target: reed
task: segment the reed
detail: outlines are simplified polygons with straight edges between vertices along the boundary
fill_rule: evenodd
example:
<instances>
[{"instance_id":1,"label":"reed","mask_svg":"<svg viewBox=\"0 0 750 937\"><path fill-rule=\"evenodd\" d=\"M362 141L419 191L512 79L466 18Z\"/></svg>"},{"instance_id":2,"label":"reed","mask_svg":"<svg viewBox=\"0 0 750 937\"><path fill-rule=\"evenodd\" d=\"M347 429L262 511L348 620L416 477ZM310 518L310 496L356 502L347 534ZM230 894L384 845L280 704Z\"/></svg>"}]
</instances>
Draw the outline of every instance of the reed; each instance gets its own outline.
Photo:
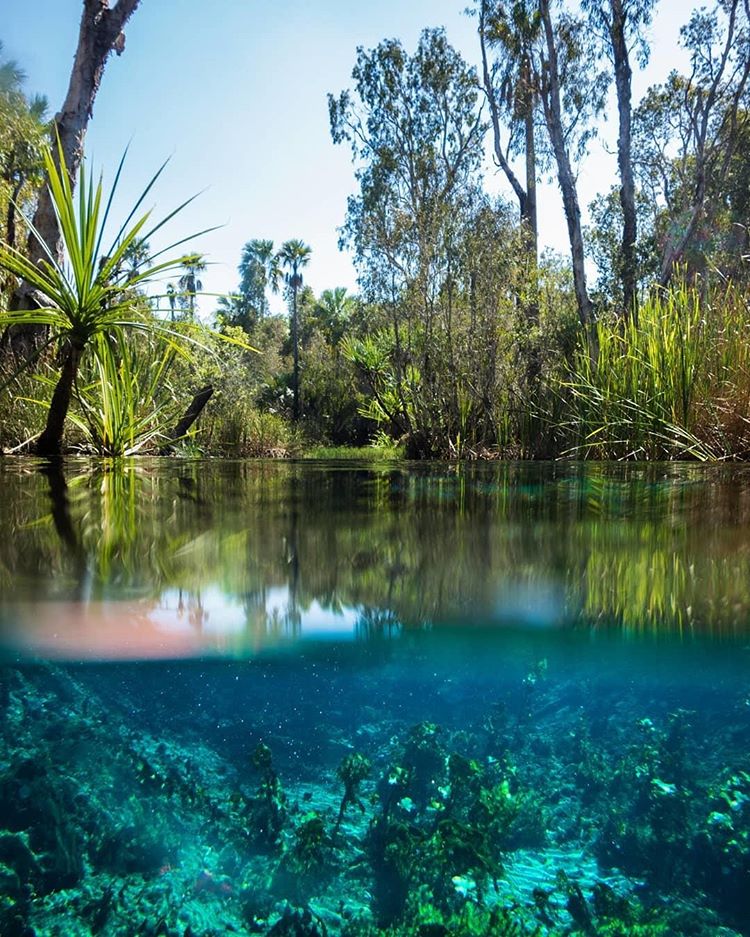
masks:
<instances>
[{"instance_id":1,"label":"reed","mask_svg":"<svg viewBox=\"0 0 750 937\"><path fill-rule=\"evenodd\" d=\"M563 384L568 403L562 423L569 445L568 452L583 457L625 459L697 459L703 461L746 458L750 452L750 320L746 296L731 283L718 290L680 283L651 297L640 308L638 325L607 319L598 323L599 355L595 364L583 348L576 353L572 375Z\"/></svg>"}]
</instances>

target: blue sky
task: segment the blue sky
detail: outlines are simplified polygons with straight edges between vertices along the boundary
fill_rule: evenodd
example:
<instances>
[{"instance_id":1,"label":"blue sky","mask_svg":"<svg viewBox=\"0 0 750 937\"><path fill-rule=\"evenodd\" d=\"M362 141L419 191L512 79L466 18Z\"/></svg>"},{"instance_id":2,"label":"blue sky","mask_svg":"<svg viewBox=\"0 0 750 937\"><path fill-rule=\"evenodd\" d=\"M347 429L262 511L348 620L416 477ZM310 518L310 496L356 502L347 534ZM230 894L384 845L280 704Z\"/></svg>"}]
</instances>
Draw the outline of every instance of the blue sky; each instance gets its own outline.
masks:
<instances>
[{"instance_id":1,"label":"blue sky","mask_svg":"<svg viewBox=\"0 0 750 937\"><path fill-rule=\"evenodd\" d=\"M425 26L444 26L451 41L473 65L479 59L474 21L462 13L467 0L383 0L359 4L348 0L211 0L143 0L127 28L127 46L122 56L109 59L85 144L89 162L111 174L129 142L130 152L120 195L122 208L126 210L164 158L172 159L154 194L157 216L165 214L191 194L206 190L170 228L174 239L215 224L222 228L194 242L212 264L203 277L204 290L222 293L236 287L241 246L250 238L304 239L314 250L305 278L315 291L340 285L356 290L355 272L349 257L338 250L337 228L343 223L347 197L355 187L349 151L330 140L326 94L348 87L357 45L372 47L385 37L398 37L410 51ZM76 46L81 0L4 0L0 35L6 56L17 59L27 72L29 91L47 94L53 113L62 103ZM649 68L633 81L636 96L675 67L684 67L684 54L677 47L678 30L695 4L681 0L661 0L651 32L652 52ZM600 144L595 145L579 172L582 205L614 181L615 161L611 151L614 120L610 119ZM556 184L542 185L539 210L542 243L567 252L568 247ZM214 301L206 296L200 303L204 315L213 309Z\"/></svg>"}]
</instances>

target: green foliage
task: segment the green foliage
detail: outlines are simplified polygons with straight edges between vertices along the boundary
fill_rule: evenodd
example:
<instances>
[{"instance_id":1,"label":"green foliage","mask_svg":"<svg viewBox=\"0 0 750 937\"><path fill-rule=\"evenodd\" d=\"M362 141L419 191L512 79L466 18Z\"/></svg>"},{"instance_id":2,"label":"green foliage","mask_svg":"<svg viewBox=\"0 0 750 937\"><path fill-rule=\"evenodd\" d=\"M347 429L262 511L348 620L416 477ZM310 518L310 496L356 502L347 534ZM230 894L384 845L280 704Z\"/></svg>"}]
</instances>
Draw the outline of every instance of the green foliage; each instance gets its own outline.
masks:
<instances>
[{"instance_id":1,"label":"green foliage","mask_svg":"<svg viewBox=\"0 0 750 937\"><path fill-rule=\"evenodd\" d=\"M0 237L12 246L18 246L18 214L30 207L43 180L43 151L47 130L45 122L47 103L44 98L26 96L23 89L25 75L14 61L2 61L2 44L0 43L0 137ZM0 309L4 306L3 296L13 283L4 280L0 285Z\"/></svg>"},{"instance_id":2,"label":"green foliage","mask_svg":"<svg viewBox=\"0 0 750 937\"><path fill-rule=\"evenodd\" d=\"M371 769L371 763L369 759L360 753L351 753L344 758L337 770L338 776L344 785L344 791L335 827L337 831L345 814L347 806L351 804L357 806L364 814L365 808L359 797L359 788L362 782L369 776Z\"/></svg>"},{"instance_id":3,"label":"green foliage","mask_svg":"<svg viewBox=\"0 0 750 937\"><path fill-rule=\"evenodd\" d=\"M84 374L84 380L77 383L75 394L79 409L71 414L71 420L82 432L87 442L97 454L105 456L129 456L165 440L169 431L177 422L181 408L168 378L176 357L175 348L147 335L137 341L131 336L121 335L102 338L94 343L92 358L93 372L89 381Z\"/></svg>"},{"instance_id":4,"label":"green foliage","mask_svg":"<svg viewBox=\"0 0 750 937\"><path fill-rule=\"evenodd\" d=\"M233 324L240 325L248 331L260 320L269 314L267 291L273 280L275 264L275 257L273 241L269 240L253 239L245 244L239 266L240 281L239 288L239 296L241 300L241 311L232 320Z\"/></svg>"},{"instance_id":5,"label":"green foliage","mask_svg":"<svg viewBox=\"0 0 750 937\"><path fill-rule=\"evenodd\" d=\"M589 206L592 222L587 231L589 253L597 266L598 276L594 296L603 311L622 308L623 292L621 276L622 254L621 232L623 225L623 215L619 187L613 186L607 194L599 195ZM640 304L647 295L649 286L660 271L655 232L656 219L653 202L641 190L636 193L636 205L638 225L638 239L635 245L636 275Z\"/></svg>"},{"instance_id":6,"label":"green foliage","mask_svg":"<svg viewBox=\"0 0 750 937\"><path fill-rule=\"evenodd\" d=\"M118 368L115 349L123 353L126 332L155 336L176 353L185 354L188 344L173 330L142 311L133 293L139 285L181 265L184 259L157 260L157 255L147 256L133 266L134 247L144 244L190 201L186 202L161 221L149 226L150 211L133 221L142 203L163 170L163 165L151 180L108 247L106 240L110 225L110 211L124 161L120 163L110 195L105 203L102 180L95 184L93 174L82 175L74 196L58 141L59 167L50 149L43 150L44 166L67 260L58 259L52 245L41 244L46 256L35 266L20 250L7 243L0 244L0 266L36 290L42 303L38 308L9 310L0 314L0 326L44 326L49 336L44 347L59 341L62 352L62 369L50 402L45 429L36 445L41 455L55 455L61 452L64 424L84 352L94 346L100 381L101 407L97 436L108 454L123 454L129 436L143 435L139 416L131 434L122 426L130 418L136 419L131 376ZM131 386L127 389L118 387L121 377ZM95 408L90 405L85 412L92 415ZM32 224L27 221L32 234L36 234ZM115 419L121 426L114 430Z\"/></svg>"},{"instance_id":7,"label":"green foliage","mask_svg":"<svg viewBox=\"0 0 750 937\"><path fill-rule=\"evenodd\" d=\"M743 294L733 287L703 291L683 283L650 298L641 306L639 324L601 321L599 325L599 365L594 368L584 353L579 354L570 385L570 416L564 430L578 440L574 452L604 458L692 458L702 460L745 457L750 451L750 432L743 414L747 412L750 372L748 333L750 318Z\"/></svg>"}]
</instances>

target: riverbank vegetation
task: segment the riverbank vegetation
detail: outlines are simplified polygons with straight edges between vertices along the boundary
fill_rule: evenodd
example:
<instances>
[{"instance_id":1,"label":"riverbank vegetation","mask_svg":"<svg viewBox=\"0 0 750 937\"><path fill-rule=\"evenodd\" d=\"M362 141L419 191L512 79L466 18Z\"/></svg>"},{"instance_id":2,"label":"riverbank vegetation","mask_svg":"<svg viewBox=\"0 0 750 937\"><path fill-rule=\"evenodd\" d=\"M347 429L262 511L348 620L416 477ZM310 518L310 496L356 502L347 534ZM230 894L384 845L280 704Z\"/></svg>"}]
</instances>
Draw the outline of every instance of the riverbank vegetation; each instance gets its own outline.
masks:
<instances>
[{"instance_id":1,"label":"riverbank vegetation","mask_svg":"<svg viewBox=\"0 0 750 937\"><path fill-rule=\"evenodd\" d=\"M78 332L50 327L64 310L65 296L39 298L39 278L75 267L75 256L57 249L65 218L50 208L60 163L44 141L54 135L73 184L81 158L70 154L70 133L65 110L48 124L44 101L28 98L19 66L0 60L0 296L4 333L0 347L0 444L4 449L71 450L109 455L169 450L176 435L185 452L221 455L288 456L352 445L417 458L520 458L745 459L750 453L750 53L750 17L746 0L729 0L694 12L680 34L691 67L632 99L632 73L646 62L653 0L556 5L544 0L475 0L478 70L466 63L441 29L424 30L415 51L392 39L355 53L351 88L328 96L332 141L350 148L358 186L347 207L341 238L356 260L360 283L356 296L335 285L316 296L303 279L316 257L304 240L249 239L241 252L237 290L219 299L200 296L205 258L194 249L145 275L153 258L146 232L124 228L110 253L91 254L87 297L98 294L99 347L117 353L82 357ZM591 139L602 130L606 108L617 111L617 174L590 206L590 224L583 225L577 181ZM543 250L545 206L537 202L537 181L552 174L558 180L570 241L569 258ZM489 153L513 201L491 194ZM269 294L283 290L290 315L271 314ZM126 337L118 308L138 330ZM120 2L122 23L138 5ZM94 27L83 17L80 41ZM69 399L61 412L61 385Z\"/></svg>"}]
</instances>

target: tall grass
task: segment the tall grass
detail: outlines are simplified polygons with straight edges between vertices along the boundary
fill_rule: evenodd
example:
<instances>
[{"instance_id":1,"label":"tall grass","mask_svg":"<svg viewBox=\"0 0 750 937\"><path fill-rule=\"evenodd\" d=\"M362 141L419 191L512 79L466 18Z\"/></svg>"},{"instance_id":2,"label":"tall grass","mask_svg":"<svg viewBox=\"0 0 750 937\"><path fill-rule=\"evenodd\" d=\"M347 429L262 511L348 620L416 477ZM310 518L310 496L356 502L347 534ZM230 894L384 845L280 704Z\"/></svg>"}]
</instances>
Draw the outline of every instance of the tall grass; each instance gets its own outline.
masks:
<instances>
[{"instance_id":1,"label":"tall grass","mask_svg":"<svg viewBox=\"0 0 750 937\"><path fill-rule=\"evenodd\" d=\"M717 460L747 458L750 454L750 315L746 297L733 285L703 290L683 283L649 298L640 308L638 324L602 320L598 325L599 355L595 365L583 349L576 354L572 376L563 384L569 403L563 424L569 443L569 453L585 457L604 458Z\"/></svg>"}]
</instances>

